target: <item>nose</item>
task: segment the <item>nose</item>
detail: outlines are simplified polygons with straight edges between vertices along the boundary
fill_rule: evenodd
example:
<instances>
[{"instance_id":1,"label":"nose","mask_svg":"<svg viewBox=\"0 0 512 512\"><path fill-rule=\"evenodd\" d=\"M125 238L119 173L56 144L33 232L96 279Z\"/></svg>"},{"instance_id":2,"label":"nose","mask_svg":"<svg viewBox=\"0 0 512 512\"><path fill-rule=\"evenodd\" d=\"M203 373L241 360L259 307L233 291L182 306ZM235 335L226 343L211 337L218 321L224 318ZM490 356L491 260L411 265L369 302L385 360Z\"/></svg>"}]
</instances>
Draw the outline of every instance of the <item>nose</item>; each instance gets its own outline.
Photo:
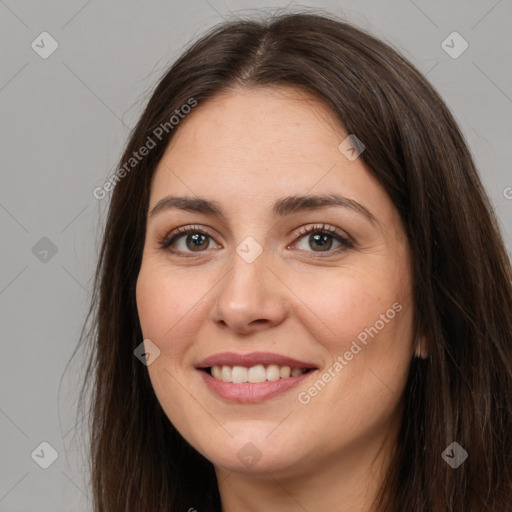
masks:
<instances>
[{"instance_id":1,"label":"nose","mask_svg":"<svg viewBox=\"0 0 512 512\"><path fill-rule=\"evenodd\" d=\"M276 274L268 265L269 261L264 251L255 261L248 263L234 251L231 268L215 289L217 294L212 312L212 319L219 326L223 328L229 328L238 334L248 334L265 330L278 325L284 321L289 311L289 302L286 296L286 287Z\"/></svg>"}]
</instances>

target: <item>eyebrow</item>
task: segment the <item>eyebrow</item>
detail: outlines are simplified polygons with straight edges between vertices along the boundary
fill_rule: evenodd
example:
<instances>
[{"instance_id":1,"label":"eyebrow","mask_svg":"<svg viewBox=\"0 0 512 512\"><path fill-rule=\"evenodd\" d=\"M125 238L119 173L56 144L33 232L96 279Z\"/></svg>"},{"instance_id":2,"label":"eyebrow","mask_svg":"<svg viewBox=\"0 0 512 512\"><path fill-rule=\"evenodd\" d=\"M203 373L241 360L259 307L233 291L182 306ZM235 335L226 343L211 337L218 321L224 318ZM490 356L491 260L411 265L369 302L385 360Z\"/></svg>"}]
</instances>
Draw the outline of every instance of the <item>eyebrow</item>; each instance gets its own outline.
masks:
<instances>
[{"instance_id":1,"label":"eyebrow","mask_svg":"<svg viewBox=\"0 0 512 512\"><path fill-rule=\"evenodd\" d=\"M377 221L370 211L359 203L351 199L335 194L321 195L288 196L277 200L272 207L272 211L275 216L283 217L297 212L329 207L334 206L348 208L362 215L373 224ZM158 202L149 213L149 217L153 217L159 213L169 209L179 209L191 212L195 212L215 216L225 221L226 217L219 203L215 201L197 197L192 197L166 196Z\"/></svg>"}]
</instances>

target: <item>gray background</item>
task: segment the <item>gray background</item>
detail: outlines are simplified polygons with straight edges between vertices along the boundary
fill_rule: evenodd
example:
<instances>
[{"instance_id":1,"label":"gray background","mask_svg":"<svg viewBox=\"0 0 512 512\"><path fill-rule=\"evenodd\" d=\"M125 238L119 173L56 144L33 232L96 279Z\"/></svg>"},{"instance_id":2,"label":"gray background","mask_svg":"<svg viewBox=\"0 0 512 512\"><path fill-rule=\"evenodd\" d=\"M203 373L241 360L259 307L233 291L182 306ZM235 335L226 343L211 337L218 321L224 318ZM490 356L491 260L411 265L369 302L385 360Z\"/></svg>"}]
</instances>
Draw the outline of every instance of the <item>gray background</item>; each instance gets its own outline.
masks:
<instances>
[{"instance_id":1,"label":"gray background","mask_svg":"<svg viewBox=\"0 0 512 512\"><path fill-rule=\"evenodd\" d=\"M84 362L79 358L64 371L77 341L86 313L101 231L109 196L99 202L91 193L114 171L128 135L159 76L191 40L227 16L257 8L285 7L287 2L262 2L238 0L140 1L30 1L0 0L0 45L3 55L0 78L2 167L0 203L2 249L0 293L2 340L0 414L1 440L0 511L85 511L91 509L83 449L75 425L77 391ZM304 6L320 8L342 16L391 44L413 62L440 92L461 126L501 223L509 252L512 246L512 179L510 170L512 102L512 38L510 34L511 0L412 1L328 0L298 4L290 1L289 8ZM455 60L444 51L440 44L455 30L470 44L467 50ZM45 60L30 46L34 40L42 46L40 34L46 30L58 43L58 49ZM42 469L35 461L49 461L50 453L44 446L30 454L45 440L58 452L58 457L48 469Z\"/></svg>"}]
</instances>

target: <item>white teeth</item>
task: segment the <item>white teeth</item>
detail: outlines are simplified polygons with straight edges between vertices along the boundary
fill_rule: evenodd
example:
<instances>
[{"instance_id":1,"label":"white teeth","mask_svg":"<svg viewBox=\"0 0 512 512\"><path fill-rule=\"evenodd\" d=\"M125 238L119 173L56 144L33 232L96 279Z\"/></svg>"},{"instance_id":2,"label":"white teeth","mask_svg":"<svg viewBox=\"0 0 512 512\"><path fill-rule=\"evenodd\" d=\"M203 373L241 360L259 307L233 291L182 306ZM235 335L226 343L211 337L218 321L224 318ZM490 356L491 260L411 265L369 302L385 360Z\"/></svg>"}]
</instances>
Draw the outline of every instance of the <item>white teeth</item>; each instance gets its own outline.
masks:
<instances>
[{"instance_id":1,"label":"white teeth","mask_svg":"<svg viewBox=\"0 0 512 512\"><path fill-rule=\"evenodd\" d=\"M248 374L248 382L253 383L257 383L264 382L267 378L267 373L264 366L262 365L258 365L250 368L249 367Z\"/></svg>"},{"instance_id":2,"label":"white teeth","mask_svg":"<svg viewBox=\"0 0 512 512\"><path fill-rule=\"evenodd\" d=\"M280 373L279 366L274 364L268 366L267 371L267 380L271 381L275 381L279 379L280 377Z\"/></svg>"},{"instance_id":3,"label":"white teeth","mask_svg":"<svg viewBox=\"0 0 512 512\"><path fill-rule=\"evenodd\" d=\"M221 372L221 377L222 381L227 382L232 382L232 367L227 366L223 366Z\"/></svg>"},{"instance_id":4,"label":"white teeth","mask_svg":"<svg viewBox=\"0 0 512 512\"><path fill-rule=\"evenodd\" d=\"M283 366L285 367L281 367L279 372L280 374L280 378L289 378L291 373L291 370L289 366Z\"/></svg>"},{"instance_id":5,"label":"white teeth","mask_svg":"<svg viewBox=\"0 0 512 512\"><path fill-rule=\"evenodd\" d=\"M222 371L221 367L217 366L213 366L212 369L212 376L216 378L217 379L222 380Z\"/></svg>"},{"instance_id":6,"label":"white teeth","mask_svg":"<svg viewBox=\"0 0 512 512\"><path fill-rule=\"evenodd\" d=\"M267 381L276 381L280 379L285 379L291 377L298 377L307 371L306 369L296 368L291 369L289 366L280 366L275 364L271 364L265 367L262 363L248 368L241 366L212 366L211 373L213 377L224 382L239 383L261 383Z\"/></svg>"},{"instance_id":7,"label":"white teeth","mask_svg":"<svg viewBox=\"0 0 512 512\"><path fill-rule=\"evenodd\" d=\"M243 383L248 381L248 370L246 367L238 366L234 366L232 372L232 382L235 383Z\"/></svg>"}]
</instances>

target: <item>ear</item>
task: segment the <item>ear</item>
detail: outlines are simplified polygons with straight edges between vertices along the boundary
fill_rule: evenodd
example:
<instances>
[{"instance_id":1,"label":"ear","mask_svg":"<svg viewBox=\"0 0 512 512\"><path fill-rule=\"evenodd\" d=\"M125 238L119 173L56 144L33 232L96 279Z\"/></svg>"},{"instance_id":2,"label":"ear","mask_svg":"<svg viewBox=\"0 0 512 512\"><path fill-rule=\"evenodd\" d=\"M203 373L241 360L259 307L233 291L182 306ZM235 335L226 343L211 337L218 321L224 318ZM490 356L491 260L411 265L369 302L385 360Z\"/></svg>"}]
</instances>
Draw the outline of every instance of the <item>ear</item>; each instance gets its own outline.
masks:
<instances>
[{"instance_id":1,"label":"ear","mask_svg":"<svg viewBox=\"0 0 512 512\"><path fill-rule=\"evenodd\" d=\"M425 338L418 335L416 337L416 342L415 344L416 348L415 353L415 357L426 359L430 356L429 355L426 348Z\"/></svg>"}]
</instances>

